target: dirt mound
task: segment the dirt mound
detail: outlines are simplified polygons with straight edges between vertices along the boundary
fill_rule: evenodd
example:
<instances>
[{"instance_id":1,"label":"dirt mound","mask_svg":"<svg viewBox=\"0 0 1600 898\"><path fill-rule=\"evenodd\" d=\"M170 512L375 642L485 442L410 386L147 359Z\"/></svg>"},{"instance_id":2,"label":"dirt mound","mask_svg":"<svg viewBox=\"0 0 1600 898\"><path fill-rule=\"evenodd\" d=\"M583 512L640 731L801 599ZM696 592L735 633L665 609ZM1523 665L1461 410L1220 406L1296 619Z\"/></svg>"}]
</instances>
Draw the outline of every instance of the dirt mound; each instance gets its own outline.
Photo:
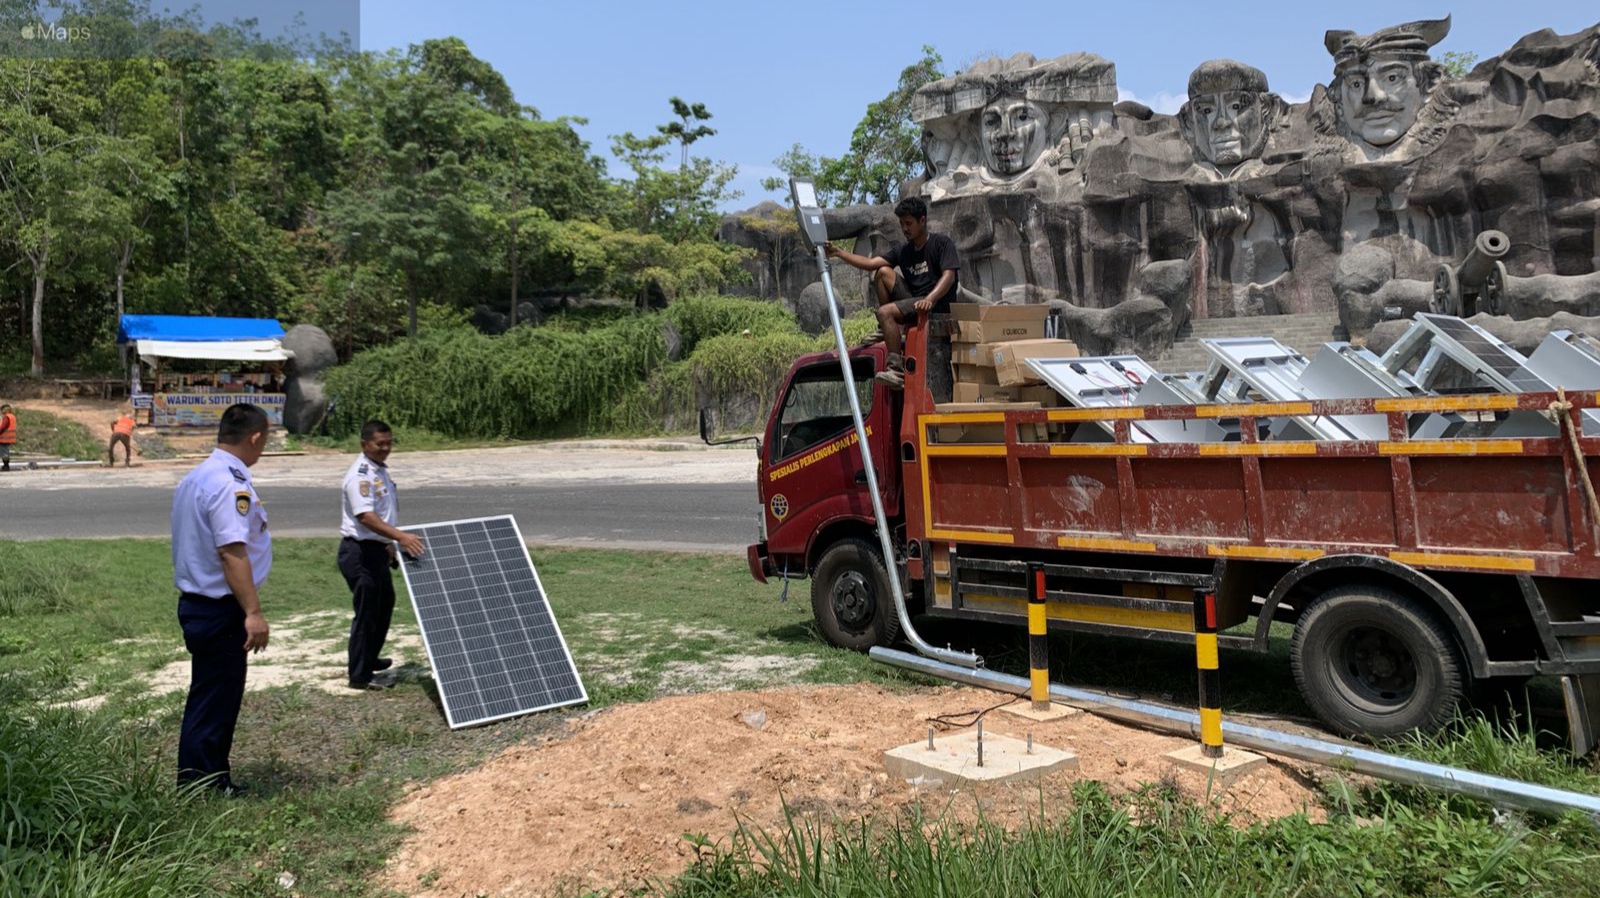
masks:
<instances>
[{"instance_id":1,"label":"dirt mound","mask_svg":"<svg viewBox=\"0 0 1600 898\"><path fill-rule=\"evenodd\" d=\"M952 800L943 789L891 779L882 771L882 751L926 736L928 718L991 707L1005 697L977 689L947 688L896 694L870 685L688 695L617 707L572 723L566 736L510 750L473 770L417 789L399 804L392 815L416 832L389 861L386 884L407 895L523 895L632 886L675 876L693 861L695 850L682 834L704 834L723 842L741 820L768 830L783 826L783 807L823 820L895 816L923 796L936 812ZM1013 824L1039 813L1041 787L1046 808L1064 808L1076 778L1099 780L1116 793L1131 792L1148 782L1166 781L1197 800L1208 800L1203 775L1173 772L1161 755L1189 743L1085 715L1041 725L994 711L986 717L986 731L1022 737L1031 729L1038 743L1077 752L1081 770L1030 784L990 786L956 798L949 813L971 817L980 803L987 818ZM1275 763L1208 797L1216 807L1246 822L1317 809L1309 775L1293 763Z\"/></svg>"}]
</instances>

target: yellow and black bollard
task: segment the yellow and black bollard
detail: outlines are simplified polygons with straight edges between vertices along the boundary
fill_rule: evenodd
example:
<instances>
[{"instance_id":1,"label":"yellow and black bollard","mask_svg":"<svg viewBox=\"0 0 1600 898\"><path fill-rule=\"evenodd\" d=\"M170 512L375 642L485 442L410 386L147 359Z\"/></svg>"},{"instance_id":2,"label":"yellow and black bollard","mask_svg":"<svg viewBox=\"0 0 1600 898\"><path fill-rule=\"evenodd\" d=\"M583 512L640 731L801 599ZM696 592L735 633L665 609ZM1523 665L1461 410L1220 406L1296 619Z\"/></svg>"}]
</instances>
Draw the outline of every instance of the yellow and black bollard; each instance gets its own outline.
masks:
<instances>
[{"instance_id":1,"label":"yellow and black bollard","mask_svg":"<svg viewBox=\"0 0 1600 898\"><path fill-rule=\"evenodd\" d=\"M1049 711L1051 707L1049 684L1045 570L1042 563L1030 562L1028 567L1029 583L1028 624L1032 706L1034 711Z\"/></svg>"},{"instance_id":2,"label":"yellow and black bollard","mask_svg":"<svg viewBox=\"0 0 1600 898\"><path fill-rule=\"evenodd\" d=\"M1195 640L1199 678L1201 738L1204 755L1209 758L1220 758L1223 754L1223 742L1216 603L1215 594L1207 592L1195 604Z\"/></svg>"}]
</instances>

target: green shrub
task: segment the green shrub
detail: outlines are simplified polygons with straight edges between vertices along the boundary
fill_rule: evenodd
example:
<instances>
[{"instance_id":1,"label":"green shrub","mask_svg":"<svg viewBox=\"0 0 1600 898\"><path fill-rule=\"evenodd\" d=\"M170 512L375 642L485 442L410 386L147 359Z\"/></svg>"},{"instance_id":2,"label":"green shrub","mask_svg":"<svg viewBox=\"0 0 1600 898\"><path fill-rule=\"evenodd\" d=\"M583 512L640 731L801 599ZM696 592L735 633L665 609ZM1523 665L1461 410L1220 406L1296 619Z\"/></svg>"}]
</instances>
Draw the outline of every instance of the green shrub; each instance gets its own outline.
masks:
<instances>
[{"instance_id":1,"label":"green shrub","mask_svg":"<svg viewBox=\"0 0 1600 898\"><path fill-rule=\"evenodd\" d=\"M329 429L338 437L354 432L367 418L378 417L394 424L459 436L527 438L603 431L615 419L618 402L660 364L666 354L659 321L646 316L583 332L521 327L496 338L465 330L438 331L361 353L348 364L329 371L325 382L334 404Z\"/></svg>"},{"instance_id":2,"label":"green shrub","mask_svg":"<svg viewBox=\"0 0 1600 898\"><path fill-rule=\"evenodd\" d=\"M778 334L799 335L800 331L792 314L773 302L758 299L729 296L691 296L674 301L663 314L678 331L682 339L684 357L690 355L702 340L719 335L741 335L746 328L756 337Z\"/></svg>"}]
</instances>

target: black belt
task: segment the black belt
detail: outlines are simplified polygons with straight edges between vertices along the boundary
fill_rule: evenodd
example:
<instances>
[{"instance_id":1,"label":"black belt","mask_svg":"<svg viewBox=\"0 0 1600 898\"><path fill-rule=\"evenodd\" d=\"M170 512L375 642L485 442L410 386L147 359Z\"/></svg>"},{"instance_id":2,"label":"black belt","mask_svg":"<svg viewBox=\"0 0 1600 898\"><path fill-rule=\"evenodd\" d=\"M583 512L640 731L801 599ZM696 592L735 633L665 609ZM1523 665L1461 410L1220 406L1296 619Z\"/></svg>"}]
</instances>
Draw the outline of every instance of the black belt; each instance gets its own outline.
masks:
<instances>
[{"instance_id":1,"label":"black belt","mask_svg":"<svg viewBox=\"0 0 1600 898\"><path fill-rule=\"evenodd\" d=\"M215 597L202 594L185 592L180 592L180 599L194 601L218 602L229 601L236 601L234 594L226 594L219 597Z\"/></svg>"}]
</instances>

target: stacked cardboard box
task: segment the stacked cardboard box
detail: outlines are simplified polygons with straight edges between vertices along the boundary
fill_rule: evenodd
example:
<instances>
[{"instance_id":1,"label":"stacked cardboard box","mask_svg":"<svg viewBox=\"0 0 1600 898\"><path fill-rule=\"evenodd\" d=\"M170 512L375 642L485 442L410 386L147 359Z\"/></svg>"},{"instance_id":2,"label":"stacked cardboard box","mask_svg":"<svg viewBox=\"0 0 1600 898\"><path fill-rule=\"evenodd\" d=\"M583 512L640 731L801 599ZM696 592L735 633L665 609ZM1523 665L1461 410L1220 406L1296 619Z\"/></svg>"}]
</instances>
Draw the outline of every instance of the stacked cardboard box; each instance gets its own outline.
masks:
<instances>
[{"instance_id":1,"label":"stacked cardboard box","mask_svg":"<svg viewBox=\"0 0 1600 898\"><path fill-rule=\"evenodd\" d=\"M1060 402L1053 390L1042 388L1025 395L1021 390L1042 383L1025 363L1028 358L1078 357L1077 347L1071 341L1045 338L1048 309L1041 305L1019 306L982 306L974 304L956 304L952 310L958 329L951 346L954 387L953 399L958 402L1038 402L1047 408Z\"/></svg>"}]
</instances>

